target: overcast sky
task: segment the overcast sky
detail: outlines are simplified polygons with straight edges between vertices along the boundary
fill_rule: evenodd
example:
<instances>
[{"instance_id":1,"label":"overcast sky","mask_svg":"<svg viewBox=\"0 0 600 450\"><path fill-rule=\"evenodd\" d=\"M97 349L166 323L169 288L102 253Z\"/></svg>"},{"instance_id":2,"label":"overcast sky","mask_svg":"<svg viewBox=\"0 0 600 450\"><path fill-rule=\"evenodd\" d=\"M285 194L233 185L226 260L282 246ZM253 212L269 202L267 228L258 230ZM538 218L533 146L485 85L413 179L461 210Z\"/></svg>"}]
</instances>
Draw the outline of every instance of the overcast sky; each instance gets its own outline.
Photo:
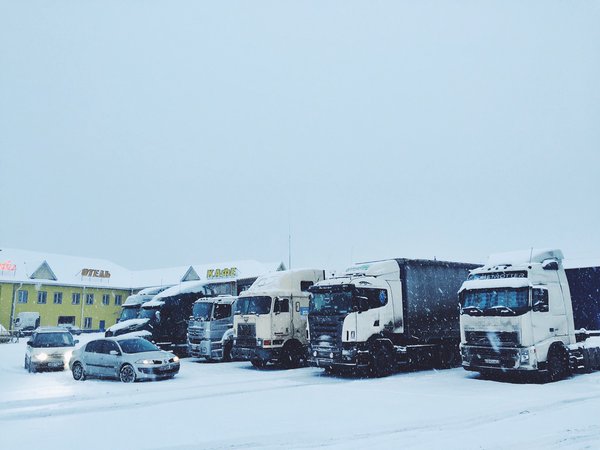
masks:
<instances>
[{"instance_id":1,"label":"overcast sky","mask_svg":"<svg viewBox=\"0 0 600 450\"><path fill-rule=\"evenodd\" d=\"M415 257L480 262L490 253L535 247L560 247L568 258L600 257L600 3L596 1L236 1L0 1L0 246L109 259L133 269L244 259L288 262L288 232L292 234L292 266L343 267L351 262L392 257Z\"/></svg>"}]
</instances>

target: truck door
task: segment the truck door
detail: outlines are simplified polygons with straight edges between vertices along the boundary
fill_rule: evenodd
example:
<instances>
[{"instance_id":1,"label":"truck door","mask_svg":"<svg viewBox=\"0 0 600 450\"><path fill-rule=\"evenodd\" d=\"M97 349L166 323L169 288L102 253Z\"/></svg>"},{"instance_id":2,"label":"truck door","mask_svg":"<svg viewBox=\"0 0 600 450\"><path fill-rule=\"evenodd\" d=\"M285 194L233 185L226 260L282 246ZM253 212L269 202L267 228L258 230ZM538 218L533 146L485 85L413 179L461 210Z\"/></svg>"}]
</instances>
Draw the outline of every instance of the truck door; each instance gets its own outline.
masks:
<instances>
[{"instance_id":1,"label":"truck door","mask_svg":"<svg viewBox=\"0 0 600 450\"><path fill-rule=\"evenodd\" d=\"M290 308L290 298L276 298L274 303L272 325L272 336L273 340L286 340L290 334L292 326Z\"/></svg>"}]
</instances>

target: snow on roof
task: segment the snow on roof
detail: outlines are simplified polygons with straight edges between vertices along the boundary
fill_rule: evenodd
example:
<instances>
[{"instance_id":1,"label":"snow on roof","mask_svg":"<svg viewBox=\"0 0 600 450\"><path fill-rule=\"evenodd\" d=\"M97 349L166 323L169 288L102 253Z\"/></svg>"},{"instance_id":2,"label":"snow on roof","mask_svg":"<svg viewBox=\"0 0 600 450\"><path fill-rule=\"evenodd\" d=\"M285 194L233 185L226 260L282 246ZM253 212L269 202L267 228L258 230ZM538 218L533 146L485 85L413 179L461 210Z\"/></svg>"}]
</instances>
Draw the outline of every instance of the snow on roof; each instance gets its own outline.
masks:
<instances>
[{"instance_id":1,"label":"snow on roof","mask_svg":"<svg viewBox=\"0 0 600 450\"><path fill-rule=\"evenodd\" d=\"M530 250L514 251L515 252L499 253L490 255L486 264L488 266L511 265L517 265L525 263L540 263L547 259L554 258L560 260L564 258L561 250L555 249L528 249Z\"/></svg>"},{"instance_id":2,"label":"snow on roof","mask_svg":"<svg viewBox=\"0 0 600 450\"><path fill-rule=\"evenodd\" d=\"M78 286L129 289L137 289L153 286L180 285L192 267L202 282L211 281L223 281L256 277L269 272L280 270L284 267L282 263L262 263L252 260L233 261L205 264L196 264L174 267L145 270L130 270L108 260L37 252L18 249L0 248L0 282L19 283L36 283ZM32 278L35 273L42 274L42 277ZM55 277L43 278L44 274L51 274Z\"/></svg>"}]
</instances>

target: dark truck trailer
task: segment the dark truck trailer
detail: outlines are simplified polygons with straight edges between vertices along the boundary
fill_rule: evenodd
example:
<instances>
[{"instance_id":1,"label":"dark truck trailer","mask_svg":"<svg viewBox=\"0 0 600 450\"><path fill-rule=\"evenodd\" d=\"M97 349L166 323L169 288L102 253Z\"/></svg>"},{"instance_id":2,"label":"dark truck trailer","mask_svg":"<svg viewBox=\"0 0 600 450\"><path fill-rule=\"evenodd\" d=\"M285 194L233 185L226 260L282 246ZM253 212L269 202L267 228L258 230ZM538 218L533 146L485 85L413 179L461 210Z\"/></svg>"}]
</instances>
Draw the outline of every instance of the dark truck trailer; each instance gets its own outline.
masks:
<instances>
[{"instance_id":1,"label":"dark truck trailer","mask_svg":"<svg viewBox=\"0 0 600 450\"><path fill-rule=\"evenodd\" d=\"M569 268L565 269L570 291L573 314L574 327L575 331L584 329L589 333L600 334L600 267L584 267L582 268Z\"/></svg>"},{"instance_id":2,"label":"dark truck trailer","mask_svg":"<svg viewBox=\"0 0 600 450\"><path fill-rule=\"evenodd\" d=\"M401 258L390 260L362 263L347 269L344 275L318 283L311 289L312 297L309 312L310 348L310 364L330 370L355 369L368 369L377 376L387 375L400 364L422 367L445 367L458 365L460 360L459 348L460 332L457 293L468 272L479 265L465 263Z\"/></svg>"}]
</instances>

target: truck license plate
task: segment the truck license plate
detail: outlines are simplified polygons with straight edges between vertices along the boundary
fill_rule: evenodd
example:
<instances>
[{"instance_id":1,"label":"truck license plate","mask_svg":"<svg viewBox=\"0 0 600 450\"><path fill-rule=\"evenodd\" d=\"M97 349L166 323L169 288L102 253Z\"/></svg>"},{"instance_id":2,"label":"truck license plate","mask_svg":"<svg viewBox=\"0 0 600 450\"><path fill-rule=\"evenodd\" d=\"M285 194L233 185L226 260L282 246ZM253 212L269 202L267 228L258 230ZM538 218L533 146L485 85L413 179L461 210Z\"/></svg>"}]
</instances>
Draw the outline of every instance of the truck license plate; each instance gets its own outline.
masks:
<instances>
[{"instance_id":1,"label":"truck license plate","mask_svg":"<svg viewBox=\"0 0 600 450\"><path fill-rule=\"evenodd\" d=\"M500 364L500 360L496 359L484 359L485 363L490 364L496 364L494 365Z\"/></svg>"}]
</instances>

